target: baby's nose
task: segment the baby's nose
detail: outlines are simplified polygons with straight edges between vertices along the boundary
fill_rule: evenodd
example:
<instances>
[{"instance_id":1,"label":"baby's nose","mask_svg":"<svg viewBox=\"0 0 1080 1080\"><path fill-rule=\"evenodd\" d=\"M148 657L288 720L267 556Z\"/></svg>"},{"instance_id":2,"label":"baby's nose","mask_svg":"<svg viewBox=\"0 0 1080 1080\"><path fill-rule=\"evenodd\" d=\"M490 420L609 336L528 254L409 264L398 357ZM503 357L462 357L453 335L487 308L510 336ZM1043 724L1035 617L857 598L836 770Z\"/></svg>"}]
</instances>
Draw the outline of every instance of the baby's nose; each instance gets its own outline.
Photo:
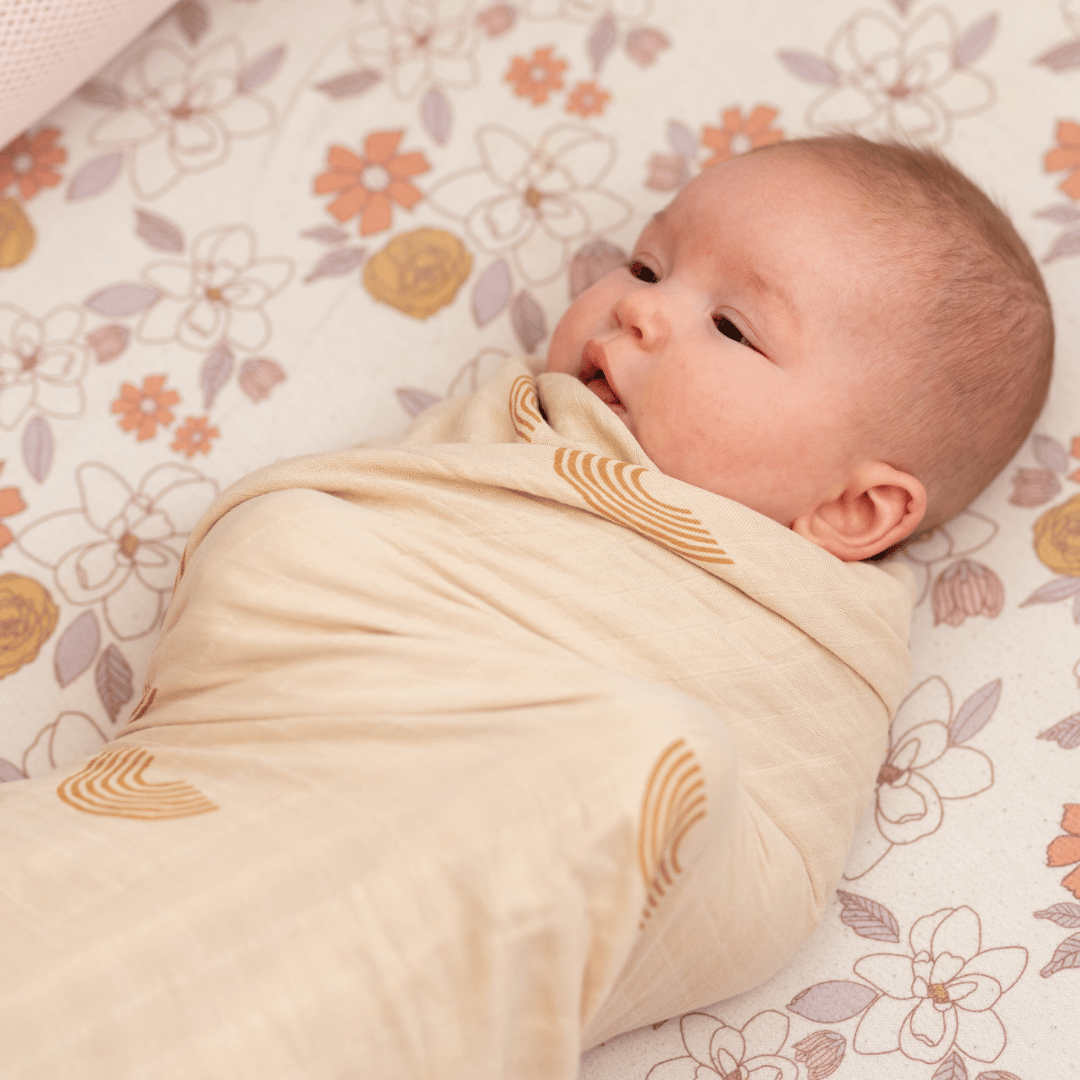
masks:
<instances>
[{"instance_id":1,"label":"baby's nose","mask_svg":"<svg viewBox=\"0 0 1080 1080\"><path fill-rule=\"evenodd\" d=\"M656 288L640 288L627 293L615 304L614 311L615 317L622 329L636 337L644 348L655 348L665 341L669 332L669 319L663 297Z\"/></svg>"}]
</instances>

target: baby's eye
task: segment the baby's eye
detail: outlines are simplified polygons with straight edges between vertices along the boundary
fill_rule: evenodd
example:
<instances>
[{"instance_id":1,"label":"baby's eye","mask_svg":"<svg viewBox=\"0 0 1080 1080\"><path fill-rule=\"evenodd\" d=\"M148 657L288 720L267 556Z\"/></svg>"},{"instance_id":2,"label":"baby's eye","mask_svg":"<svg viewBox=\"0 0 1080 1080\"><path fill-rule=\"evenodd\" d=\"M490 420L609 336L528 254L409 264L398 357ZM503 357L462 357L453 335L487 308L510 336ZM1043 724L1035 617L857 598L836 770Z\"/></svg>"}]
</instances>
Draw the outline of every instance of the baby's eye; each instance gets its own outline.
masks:
<instances>
[{"instance_id":1,"label":"baby's eye","mask_svg":"<svg viewBox=\"0 0 1080 1080\"><path fill-rule=\"evenodd\" d=\"M760 352L746 337L738 327L728 318L724 316L715 316L714 321L717 328L721 334L756 351Z\"/></svg>"},{"instance_id":2,"label":"baby's eye","mask_svg":"<svg viewBox=\"0 0 1080 1080\"><path fill-rule=\"evenodd\" d=\"M629 272L635 277L647 283L656 283L659 279L655 272L642 262L638 260L633 260L628 265Z\"/></svg>"}]
</instances>

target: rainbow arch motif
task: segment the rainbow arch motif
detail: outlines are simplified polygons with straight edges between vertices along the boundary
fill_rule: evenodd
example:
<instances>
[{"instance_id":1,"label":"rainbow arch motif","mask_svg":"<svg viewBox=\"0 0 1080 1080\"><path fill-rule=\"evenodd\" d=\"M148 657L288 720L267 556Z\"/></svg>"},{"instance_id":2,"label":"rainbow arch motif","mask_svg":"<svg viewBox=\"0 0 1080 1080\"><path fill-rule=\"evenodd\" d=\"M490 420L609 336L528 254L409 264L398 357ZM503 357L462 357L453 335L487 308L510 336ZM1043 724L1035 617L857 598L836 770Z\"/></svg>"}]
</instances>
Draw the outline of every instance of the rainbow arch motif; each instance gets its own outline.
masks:
<instances>
[{"instance_id":1,"label":"rainbow arch motif","mask_svg":"<svg viewBox=\"0 0 1080 1080\"><path fill-rule=\"evenodd\" d=\"M139 747L116 748L95 756L77 773L63 780L56 790L61 800L81 812L105 816L158 820L191 816L217 810L217 806L192 785L184 781L151 782L145 779L144 773L154 760L153 754Z\"/></svg>"}]
</instances>

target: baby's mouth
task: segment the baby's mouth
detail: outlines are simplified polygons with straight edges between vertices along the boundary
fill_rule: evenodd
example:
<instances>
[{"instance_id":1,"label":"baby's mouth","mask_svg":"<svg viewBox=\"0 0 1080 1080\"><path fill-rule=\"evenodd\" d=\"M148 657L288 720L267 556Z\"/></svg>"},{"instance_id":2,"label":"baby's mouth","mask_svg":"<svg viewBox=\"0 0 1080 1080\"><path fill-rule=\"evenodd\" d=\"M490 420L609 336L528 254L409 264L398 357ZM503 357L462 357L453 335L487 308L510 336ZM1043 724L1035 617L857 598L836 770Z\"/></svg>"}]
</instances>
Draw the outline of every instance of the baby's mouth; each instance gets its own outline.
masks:
<instances>
[{"instance_id":1,"label":"baby's mouth","mask_svg":"<svg viewBox=\"0 0 1080 1080\"><path fill-rule=\"evenodd\" d=\"M601 365L604 359L602 347L590 340L586 345L582 354L582 364L578 379L611 408L626 411L624 406L611 386Z\"/></svg>"}]
</instances>

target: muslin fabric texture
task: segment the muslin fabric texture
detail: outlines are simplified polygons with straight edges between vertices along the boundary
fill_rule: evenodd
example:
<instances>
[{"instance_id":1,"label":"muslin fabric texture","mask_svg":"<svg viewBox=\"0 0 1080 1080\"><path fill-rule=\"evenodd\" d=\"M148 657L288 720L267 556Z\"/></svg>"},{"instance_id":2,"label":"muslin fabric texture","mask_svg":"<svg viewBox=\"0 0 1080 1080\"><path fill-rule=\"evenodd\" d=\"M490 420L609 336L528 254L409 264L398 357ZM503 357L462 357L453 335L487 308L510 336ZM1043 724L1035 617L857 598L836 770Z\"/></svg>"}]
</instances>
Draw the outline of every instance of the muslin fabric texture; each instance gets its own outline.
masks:
<instances>
[{"instance_id":1,"label":"muslin fabric texture","mask_svg":"<svg viewBox=\"0 0 1080 1080\"><path fill-rule=\"evenodd\" d=\"M903 570L841 562L756 512L658 473L622 423L578 381L511 361L476 394L434 406L396 443L273 464L226 490L192 533L140 706L121 736L93 758L54 775L0 786L6 872L0 880L0 1043L10 1077L173 1077L573 1080L580 1051L615 1033L738 993L768 978L810 934L834 888L883 755L889 719L908 684L911 583Z\"/></svg>"}]
</instances>

